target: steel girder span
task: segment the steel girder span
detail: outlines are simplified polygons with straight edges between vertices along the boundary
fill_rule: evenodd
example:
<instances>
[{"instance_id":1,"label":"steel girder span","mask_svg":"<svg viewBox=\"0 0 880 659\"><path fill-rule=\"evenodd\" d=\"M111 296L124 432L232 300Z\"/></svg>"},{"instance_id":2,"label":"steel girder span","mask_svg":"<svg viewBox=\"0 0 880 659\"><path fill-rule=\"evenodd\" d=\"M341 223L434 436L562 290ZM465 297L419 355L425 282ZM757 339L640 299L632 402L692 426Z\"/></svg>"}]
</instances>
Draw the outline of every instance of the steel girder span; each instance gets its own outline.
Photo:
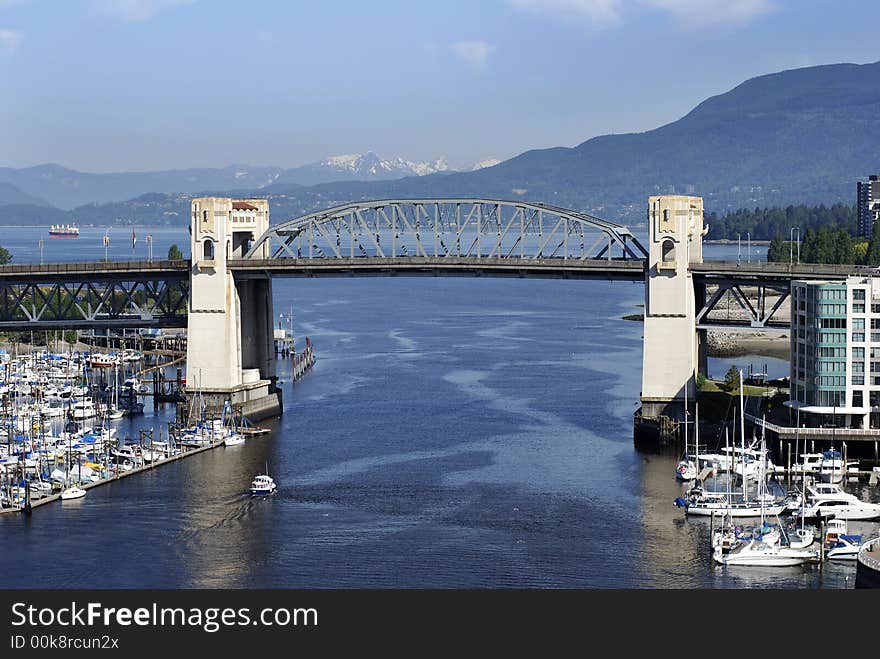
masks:
<instances>
[{"instance_id":1,"label":"steel girder span","mask_svg":"<svg viewBox=\"0 0 880 659\"><path fill-rule=\"evenodd\" d=\"M351 203L315 212L278 224L256 239L245 255L245 259L421 258L456 257L583 260L598 259L643 260L648 252L627 228L588 214L541 203L480 199L423 199L419 200L382 200Z\"/></svg>"},{"instance_id":2,"label":"steel girder span","mask_svg":"<svg viewBox=\"0 0 880 659\"><path fill-rule=\"evenodd\" d=\"M0 283L0 331L24 331L38 329L138 328L155 327L186 327L189 286L189 271L182 274L160 276L145 274L136 275L120 273L115 276L90 277L86 272L79 276L23 277L20 281L6 276Z\"/></svg>"}]
</instances>

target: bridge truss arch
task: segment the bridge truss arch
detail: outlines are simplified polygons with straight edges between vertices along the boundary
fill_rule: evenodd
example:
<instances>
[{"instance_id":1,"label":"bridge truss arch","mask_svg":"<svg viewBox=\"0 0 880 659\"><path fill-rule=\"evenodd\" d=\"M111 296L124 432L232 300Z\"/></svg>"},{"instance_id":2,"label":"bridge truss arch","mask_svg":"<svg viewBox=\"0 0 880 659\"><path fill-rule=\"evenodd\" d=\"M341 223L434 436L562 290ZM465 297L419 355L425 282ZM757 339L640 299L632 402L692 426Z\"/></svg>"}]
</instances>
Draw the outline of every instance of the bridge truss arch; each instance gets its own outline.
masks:
<instances>
[{"instance_id":1,"label":"bridge truss arch","mask_svg":"<svg viewBox=\"0 0 880 659\"><path fill-rule=\"evenodd\" d=\"M443 199L392 199L354 202L318 211L275 225L255 240L244 259L281 259L436 258L441 257L586 260L604 259L641 260L647 257L647 251L628 228L588 214L542 203L483 199L447 198Z\"/></svg>"}]
</instances>

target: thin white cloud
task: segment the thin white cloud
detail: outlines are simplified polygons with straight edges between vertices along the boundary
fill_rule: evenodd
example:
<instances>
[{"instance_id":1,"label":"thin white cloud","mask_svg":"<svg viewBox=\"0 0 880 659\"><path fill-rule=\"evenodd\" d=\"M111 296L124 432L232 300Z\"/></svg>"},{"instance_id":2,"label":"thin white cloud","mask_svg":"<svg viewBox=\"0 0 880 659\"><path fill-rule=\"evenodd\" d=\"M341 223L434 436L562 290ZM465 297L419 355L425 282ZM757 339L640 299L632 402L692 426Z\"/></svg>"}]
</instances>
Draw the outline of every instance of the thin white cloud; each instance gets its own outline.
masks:
<instances>
[{"instance_id":1,"label":"thin white cloud","mask_svg":"<svg viewBox=\"0 0 880 659\"><path fill-rule=\"evenodd\" d=\"M4 10L15 6L23 4L29 0L0 0L0 10Z\"/></svg>"},{"instance_id":2,"label":"thin white cloud","mask_svg":"<svg viewBox=\"0 0 880 659\"><path fill-rule=\"evenodd\" d=\"M773 10L773 6L770 0L639 0L642 4L654 7L670 13L683 24L688 26L699 27L715 25L742 25L750 22L754 19Z\"/></svg>"},{"instance_id":3,"label":"thin white cloud","mask_svg":"<svg viewBox=\"0 0 880 659\"><path fill-rule=\"evenodd\" d=\"M491 45L484 41L478 40L467 40L454 43L450 45L451 51L458 57L466 62L473 67L479 70L484 70L488 63L488 59L493 49Z\"/></svg>"},{"instance_id":4,"label":"thin white cloud","mask_svg":"<svg viewBox=\"0 0 880 659\"><path fill-rule=\"evenodd\" d=\"M586 21L596 28L603 28L617 25L621 20L621 10L622 0L509 0L510 5L517 10L548 15L568 22L575 21Z\"/></svg>"},{"instance_id":5,"label":"thin white cloud","mask_svg":"<svg viewBox=\"0 0 880 659\"><path fill-rule=\"evenodd\" d=\"M681 24L688 27L701 27L713 25L743 25L774 9L773 0L508 0L509 5L519 11L545 15L568 22L587 22L595 29L613 27L623 23L627 14L631 15L638 10L650 7L672 15Z\"/></svg>"},{"instance_id":6,"label":"thin white cloud","mask_svg":"<svg viewBox=\"0 0 880 659\"><path fill-rule=\"evenodd\" d=\"M113 19L128 23L147 21L157 14L158 12L194 2L196 0L93 0L94 9L99 13Z\"/></svg>"},{"instance_id":7,"label":"thin white cloud","mask_svg":"<svg viewBox=\"0 0 880 659\"><path fill-rule=\"evenodd\" d=\"M18 31L7 29L0 29L0 51L7 53L11 53L16 51L23 39L23 35Z\"/></svg>"}]
</instances>

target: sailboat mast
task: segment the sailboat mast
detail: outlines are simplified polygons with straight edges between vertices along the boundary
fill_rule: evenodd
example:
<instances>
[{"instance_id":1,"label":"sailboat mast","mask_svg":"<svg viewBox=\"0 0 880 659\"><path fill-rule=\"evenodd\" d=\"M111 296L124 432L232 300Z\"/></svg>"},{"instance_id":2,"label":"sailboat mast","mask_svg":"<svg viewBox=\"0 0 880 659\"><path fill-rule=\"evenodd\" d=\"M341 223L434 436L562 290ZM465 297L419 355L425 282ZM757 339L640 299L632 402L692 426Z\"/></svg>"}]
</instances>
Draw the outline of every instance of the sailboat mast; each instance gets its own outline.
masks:
<instances>
[{"instance_id":1,"label":"sailboat mast","mask_svg":"<svg viewBox=\"0 0 880 659\"><path fill-rule=\"evenodd\" d=\"M744 417L743 380L743 374L740 368L739 372L740 388L739 386L740 399L740 426L742 457L742 478L743 502L747 500L746 466L745 459L745 446Z\"/></svg>"},{"instance_id":2,"label":"sailboat mast","mask_svg":"<svg viewBox=\"0 0 880 659\"><path fill-rule=\"evenodd\" d=\"M687 419L688 415L687 394L688 384L687 381L685 385L684 396L684 457L687 461L688 442L687 427L688 420Z\"/></svg>"}]
</instances>

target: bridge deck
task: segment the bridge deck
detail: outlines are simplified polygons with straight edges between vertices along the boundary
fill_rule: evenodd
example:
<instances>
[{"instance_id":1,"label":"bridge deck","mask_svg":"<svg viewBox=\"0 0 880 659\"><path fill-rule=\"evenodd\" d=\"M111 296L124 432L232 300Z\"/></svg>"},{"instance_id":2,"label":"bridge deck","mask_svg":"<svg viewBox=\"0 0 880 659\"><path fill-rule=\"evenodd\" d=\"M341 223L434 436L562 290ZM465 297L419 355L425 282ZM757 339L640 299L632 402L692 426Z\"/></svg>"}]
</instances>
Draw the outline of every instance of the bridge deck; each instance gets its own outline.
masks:
<instances>
[{"instance_id":1,"label":"bridge deck","mask_svg":"<svg viewBox=\"0 0 880 659\"><path fill-rule=\"evenodd\" d=\"M577 260L573 259L556 259L465 257L444 256L440 257L404 257L390 258L374 257L299 259L256 259L230 260L227 266L239 276L251 273L257 276L314 277L325 276L386 276L390 275L527 277L600 279L644 281L644 262L640 260L604 259Z\"/></svg>"},{"instance_id":2,"label":"bridge deck","mask_svg":"<svg viewBox=\"0 0 880 659\"><path fill-rule=\"evenodd\" d=\"M109 261L53 263L37 264L33 263L13 264L0 266L0 283L31 281L39 282L60 281L95 281L111 279L119 280L128 277L138 279L150 277L155 278L170 278L179 279L188 277L191 267L189 260L159 260L145 261Z\"/></svg>"},{"instance_id":3,"label":"bridge deck","mask_svg":"<svg viewBox=\"0 0 880 659\"><path fill-rule=\"evenodd\" d=\"M767 281L772 280L788 280L803 279L807 280L836 279L843 279L849 276L860 276L865 277L880 276L880 270L864 266L850 265L833 265L801 263L795 264L758 262L760 263L709 261L699 264L692 264L689 269L694 275L730 279L757 280Z\"/></svg>"}]
</instances>

